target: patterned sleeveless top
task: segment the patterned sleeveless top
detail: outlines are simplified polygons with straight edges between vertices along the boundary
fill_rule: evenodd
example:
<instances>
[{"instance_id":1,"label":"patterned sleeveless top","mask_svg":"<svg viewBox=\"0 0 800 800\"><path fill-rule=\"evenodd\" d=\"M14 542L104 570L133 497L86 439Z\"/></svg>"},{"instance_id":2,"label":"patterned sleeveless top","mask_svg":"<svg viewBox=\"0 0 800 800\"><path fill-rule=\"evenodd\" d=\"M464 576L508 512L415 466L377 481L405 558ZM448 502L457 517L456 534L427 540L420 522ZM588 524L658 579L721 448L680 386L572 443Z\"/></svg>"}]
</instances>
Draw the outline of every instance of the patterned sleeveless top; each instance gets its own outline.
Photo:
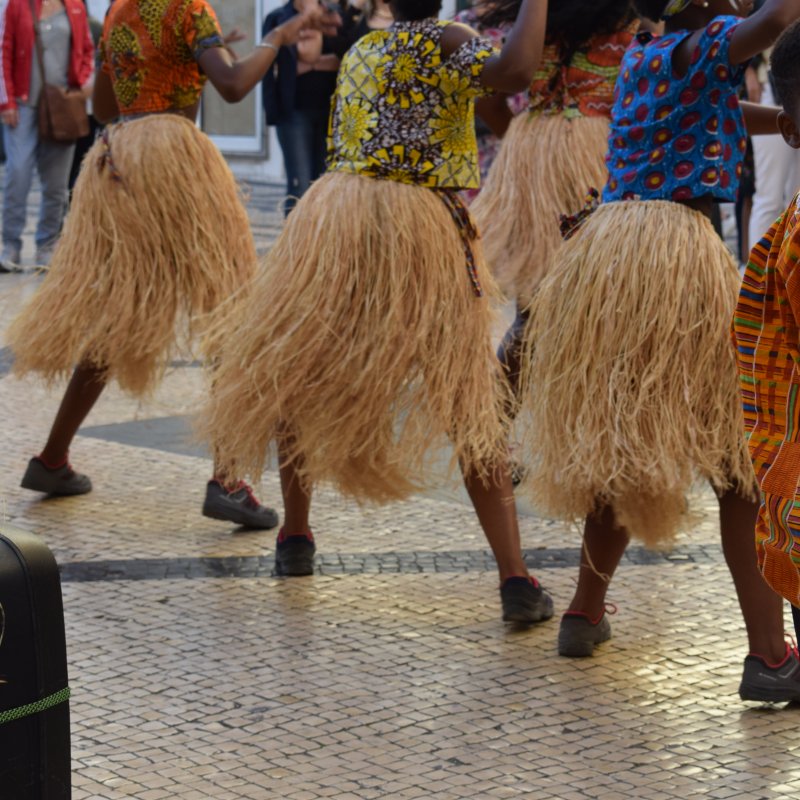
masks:
<instances>
[{"instance_id":1,"label":"patterned sleeveless top","mask_svg":"<svg viewBox=\"0 0 800 800\"><path fill-rule=\"evenodd\" d=\"M197 64L198 57L211 47L224 47L223 38L215 12L206 0L113 0L106 16L102 38L98 47L99 66L110 76L121 114L126 115L156 112L190 107L199 100L206 78Z\"/></svg>"},{"instance_id":2,"label":"patterned sleeveless top","mask_svg":"<svg viewBox=\"0 0 800 800\"><path fill-rule=\"evenodd\" d=\"M610 118L615 85L625 51L632 41L639 25L638 20L625 28L612 34L598 34L592 37L573 54L568 64L562 64L558 42L550 42L545 45L542 61L534 75L529 90L528 112L539 115L563 115L568 118L595 116Z\"/></svg>"},{"instance_id":3,"label":"patterned sleeveless top","mask_svg":"<svg viewBox=\"0 0 800 800\"><path fill-rule=\"evenodd\" d=\"M479 37L467 41L446 59L440 47L442 32L450 22L427 19L422 21L398 22L385 31L374 31L361 38L346 54L341 65L332 107L329 142L329 170L437 188L474 188L480 185L474 122L474 99L485 93L480 80L484 63L495 51L487 39Z\"/></svg>"},{"instance_id":4,"label":"patterned sleeveless top","mask_svg":"<svg viewBox=\"0 0 800 800\"><path fill-rule=\"evenodd\" d=\"M744 121L738 98L738 90L744 78L745 65L733 65L728 57L731 35L742 21L739 17L723 16L715 18L704 31L694 52L686 76L678 77L672 67L673 51L693 32L684 30L659 37L641 33L625 55L616 89L607 159L609 178L603 197L605 201L636 199L661 199L681 201L709 195L721 201L735 201L742 170L746 143Z\"/></svg>"}]
</instances>

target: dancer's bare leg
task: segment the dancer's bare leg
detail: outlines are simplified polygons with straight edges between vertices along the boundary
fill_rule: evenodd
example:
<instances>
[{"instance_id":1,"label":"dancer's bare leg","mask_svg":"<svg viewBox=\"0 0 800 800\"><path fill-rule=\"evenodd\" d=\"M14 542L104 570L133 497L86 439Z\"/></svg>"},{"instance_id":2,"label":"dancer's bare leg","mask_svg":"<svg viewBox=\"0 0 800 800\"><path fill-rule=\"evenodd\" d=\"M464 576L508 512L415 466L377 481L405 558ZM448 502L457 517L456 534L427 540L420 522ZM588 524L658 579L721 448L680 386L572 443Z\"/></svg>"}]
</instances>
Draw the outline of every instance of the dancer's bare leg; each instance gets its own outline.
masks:
<instances>
[{"instance_id":1,"label":"dancer's bare leg","mask_svg":"<svg viewBox=\"0 0 800 800\"><path fill-rule=\"evenodd\" d=\"M303 488L297 469L299 459L289 460L286 445L279 445L280 475L284 505L284 522L276 546L276 573L292 577L313 574L313 559L316 548L309 524L311 493Z\"/></svg>"},{"instance_id":2,"label":"dancer's bare leg","mask_svg":"<svg viewBox=\"0 0 800 800\"><path fill-rule=\"evenodd\" d=\"M759 503L744 499L734 490L729 490L719 497L721 536L723 552L733 580L746 628L750 651L762 656L772 663L778 663L785 655L783 612L783 600L766 583L758 570L754 539L754 531Z\"/></svg>"},{"instance_id":3,"label":"dancer's bare leg","mask_svg":"<svg viewBox=\"0 0 800 800\"><path fill-rule=\"evenodd\" d=\"M517 513L510 473L504 464L492 471L487 484L474 473L464 473L464 484L472 502L482 528L497 562L501 582L512 576L528 576L528 571L522 553Z\"/></svg>"},{"instance_id":4,"label":"dancer's bare leg","mask_svg":"<svg viewBox=\"0 0 800 800\"><path fill-rule=\"evenodd\" d=\"M604 506L586 518L578 582L573 598L567 611L585 614L591 620L598 620L605 610L605 599L610 581L620 562L629 542L629 536L626 530L616 525L613 510L610 506Z\"/></svg>"},{"instance_id":5,"label":"dancer's bare leg","mask_svg":"<svg viewBox=\"0 0 800 800\"><path fill-rule=\"evenodd\" d=\"M497 562L501 584L501 596L504 620L528 624L543 621L550 618L553 613L552 599L529 574L522 553L517 514L510 473L507 463L493 469L486 483L475 472L465 472L464 481L482 528Z\"/></svg>"},{"instance_id":6,"label":"dancer's bare leg","mask_svg":"<svg viewBox=\"0 0 800 800\"><path fill-rule=\"evenodd\" d=\"M105 371L87 362L82 362L74 371L61 402L55 418L46 444L39 457L48 466L58 466L66 460L68 451L76 433L95 404L106 385Z\"/></svg>"}]
</instances>

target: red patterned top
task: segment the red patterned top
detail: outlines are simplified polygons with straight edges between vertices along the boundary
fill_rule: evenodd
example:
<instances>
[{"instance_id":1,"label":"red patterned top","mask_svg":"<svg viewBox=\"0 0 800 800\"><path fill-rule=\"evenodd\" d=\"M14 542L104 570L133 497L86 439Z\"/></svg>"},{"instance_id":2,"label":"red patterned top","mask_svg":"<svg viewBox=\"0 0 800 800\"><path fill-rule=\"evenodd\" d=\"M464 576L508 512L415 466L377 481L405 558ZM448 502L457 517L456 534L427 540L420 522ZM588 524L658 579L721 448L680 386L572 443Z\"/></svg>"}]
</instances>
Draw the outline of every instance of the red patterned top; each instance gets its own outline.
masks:
<instances>
[{"instance_id":1,"label":"red patterned top","mask_svg":"<svg viewBox=\"0 0 800 800\"><path fill-rule=\"evenodd\" d=\"M568 64L562 64L558 42L546 43L540 66L534 74L529 91L529 109L531 113L551 115L562 114L569 118L581 116L601 116L610 118L615 84L623 57L640 24L636 21L623 29L611 34L597 34L575 51Z\"/></svg>"},{"instance_id":2,"label":"red patterned top","mask_svg":"<svg viewBox=\"0 0 800 800\"><path fill-rule=\"evenodd\" d=\"M99 57L102 68L110 77L121 113L127 115L175 110L192 106L198 101L206 80L197 63L199 56L209 48L224 46L223 38L215 12L206 0L114 0L106 16L102 40L99 45Z\"/></svg>"}]
</instances>

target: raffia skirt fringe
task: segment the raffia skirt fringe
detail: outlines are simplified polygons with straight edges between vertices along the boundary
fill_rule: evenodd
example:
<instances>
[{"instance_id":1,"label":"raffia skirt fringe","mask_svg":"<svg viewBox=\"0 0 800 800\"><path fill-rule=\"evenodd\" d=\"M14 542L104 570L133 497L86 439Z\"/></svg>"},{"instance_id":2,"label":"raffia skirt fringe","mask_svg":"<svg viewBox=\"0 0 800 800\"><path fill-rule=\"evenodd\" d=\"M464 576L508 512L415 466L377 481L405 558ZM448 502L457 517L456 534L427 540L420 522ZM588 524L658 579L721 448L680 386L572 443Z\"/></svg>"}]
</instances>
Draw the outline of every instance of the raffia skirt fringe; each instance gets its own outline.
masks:
<instances>
[{"instance_id":1,"label":"raffia skirt fringe","mask_svg":"<svg viewBox=\"0 0 800 800\"><path fill-rule=\"evenodd\" d=\"M478 298L470 285L460 233L442 200L429 189L334 172L315 182L294 210L241 306L221 320L213 336L224 339L209 406L200 424L224 470L260 475L271 441L281 444L283 461L295 464L305 488L325 480L356 500L380 502L405 497L427 481L437 447L452 443L454 460L486 477L489 465L506 458L507 391L491 345L493 283L476 250L478 274L487 296Z\"/></svg>"},{"instance_id":2,"label":"raffia skirt fringe","mask_svg":"<svg viewBox=\"0 0 800 800\"><path fill-rule=\"evenodd\" d=\"M172 357L190 351L190 342L202 318L252 276L257 262L249 221L232 174L215 145L188 120L176 115L162 114L124 122L109 129L107 141L99 139L86 156L61 238L54 252L49 272L33 299L11 326L9 336L17 373L39 372L49 381L67 375L78 362L89 361L137 396L152 391Z\"/></svg>"},{"instance_id":3,"label":"raffia skirt fringe","mask_svg":"<svg viewBox=\"0 0 800 800\"><path fill-rule=\"evenodd\" d=\"M587 191L592 187L602 190L607 178L605 162L609 130L608 120L603 117L583 117L568 119L561 115L545 116L525 113L514 118L504 138L485 185L471 207L478 228L481 232L486 260L503 292L524 305L529 301L539 283L550 267L553 255L561 240L559 220L561 214L571 214L583 207Z\"/></svg>"},{"instance_id":4,"label":"raffia skirt fringe","mask_svg":"<svg viewBox=\"0 0 800 800\"><path fill-rule=\"evenodd\" d=\"M532 303L524 347L523 406L529 416L527 450L532 463L527 484L539 509L556 517L577 522L605 503L613 506L618 524L649 545L667 546L687 517L687 493L694 479L704 478L720 492L732 487L753 498L754 478L743 434L734 358L728 330L739 287L738 271L727 249L703 214L669 201L611 203L600 207L558 253L556 265L542 283Z\"/></svg>"}]
</instances>

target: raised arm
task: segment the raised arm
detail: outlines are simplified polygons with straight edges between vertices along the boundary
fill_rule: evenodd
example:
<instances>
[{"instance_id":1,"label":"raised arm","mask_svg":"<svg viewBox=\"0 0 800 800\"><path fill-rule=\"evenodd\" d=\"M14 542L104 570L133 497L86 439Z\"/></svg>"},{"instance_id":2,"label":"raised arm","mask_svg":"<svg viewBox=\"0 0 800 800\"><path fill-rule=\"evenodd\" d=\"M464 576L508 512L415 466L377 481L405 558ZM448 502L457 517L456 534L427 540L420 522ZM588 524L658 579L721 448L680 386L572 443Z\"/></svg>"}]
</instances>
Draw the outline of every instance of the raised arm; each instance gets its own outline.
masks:
<instances>
[{"instance_id":1,"label":"raised arm","mask_svg":"<svg viewBox=\"0 0 800 800\"><path fill-rule=\"evenodd\" d=\"M280 47L296 43L303 29L314 29L328 31L335 28L340 22L338 16L317 5L293 17L270 31L252 53L237 61L227 49L219 47L206 49L198 58L198 63L212 84L227 102L233 103L241 101L263 77L276 59Z\"/></svg>"},{"instance_id":2,"label":"raised arm","mask_svg":"<svg viewBox=\"0 0 800 800\"><path fill-rule=\"evenodd\" d=\"M800 17L800 0L766 0L763 6L756 12L741 22L732 34L729 50L730 61L735 64L740 64L761 53L772 45L778 37L792 22Z\"/></svg>"},{"instance_id":3,"label":"raised arm","mask_svg":"<svg viewBox=\"0 0 800 800\"><path fill-rule=\"evenodd\" d=\"M508 93L515 93L528 88L533 74L541 59L545 35L548 0L522 0L518 15L501 51L487 60L481 74L481 82L486 88ZM464 43L477 35L475 31L462 24L448 25L442 39L442 45L445 55L449 55Z\"/></svg>"}]
</instances>

